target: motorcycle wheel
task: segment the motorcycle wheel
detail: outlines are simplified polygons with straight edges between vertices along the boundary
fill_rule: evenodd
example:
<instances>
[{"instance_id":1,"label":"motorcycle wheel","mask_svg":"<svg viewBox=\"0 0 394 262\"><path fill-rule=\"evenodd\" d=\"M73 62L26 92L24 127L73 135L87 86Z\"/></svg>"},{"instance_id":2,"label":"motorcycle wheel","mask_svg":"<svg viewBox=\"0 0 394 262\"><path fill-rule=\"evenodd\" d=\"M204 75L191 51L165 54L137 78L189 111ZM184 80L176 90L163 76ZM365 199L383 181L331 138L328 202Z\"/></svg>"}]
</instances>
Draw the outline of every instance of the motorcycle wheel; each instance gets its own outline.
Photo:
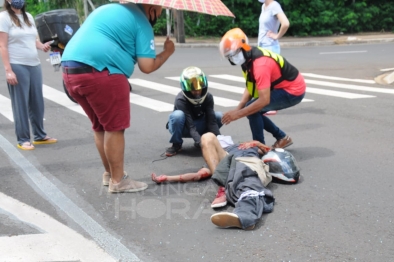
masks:
<instances>
[{"instance_id":1,"label":"motorcycle wheel","mask_svg":"<svg viewBox=\"0 0 394 262\"><path fill-rule=\"evenodd\" d=\"M77 103L77 101L71 97L71 96L68 92L64 82L63 80L63 86L64 92L65 92L67 96L72 102Z\"/></svg>"}]
</instances>

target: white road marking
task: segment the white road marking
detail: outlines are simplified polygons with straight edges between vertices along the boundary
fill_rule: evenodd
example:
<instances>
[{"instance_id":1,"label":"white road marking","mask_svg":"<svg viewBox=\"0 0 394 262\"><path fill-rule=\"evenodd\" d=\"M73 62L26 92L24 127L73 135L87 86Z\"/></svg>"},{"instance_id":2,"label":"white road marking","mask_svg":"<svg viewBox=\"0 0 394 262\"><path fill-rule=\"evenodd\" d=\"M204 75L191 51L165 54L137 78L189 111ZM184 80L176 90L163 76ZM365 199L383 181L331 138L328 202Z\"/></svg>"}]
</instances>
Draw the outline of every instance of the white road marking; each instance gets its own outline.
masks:
<instances>
[{"instance_id":1,"label":"white road marking","mask_svg":"<svg viewBox=\"0 0 394 262\"><path fill-rule=\"evenodd\" d=\"M368 52L365 50L361 50L363 51L350 51L334 52L320 52L319 54L323 55L330 54L347 54L360 53L364 53Z\"/></svg>"},{"instance_id":2,"label":"white road marking","mask_svg":"<svg viewBox=\"0 0 394 262\"><path fill-rule=\"evenodd\" d=\"M302 98L304 99L300 102L314 102L314 100L310 99Z\"/></svg>"},{"instance_id":3,"label":"white road marking","mask_svg":"<svg viewBox=\"0 0 394 262\"><path fill-rule=\"evenodd\" d=\"M231 75L225 74L221 74L223 75L209 75L209 77L212 77L226 80L238 82L245 83L245 79L244 77Z\"/></svg>"},{"instance_id":4,"label":"white road marking","mask_svg":"<svg viewBox=\"0 0 394 262\"><path fill-rule=\"evenodd\" d=\"M11 100L8 98L4 96L0 95L0 113L7 118L12 122L14 122L13 114L12 111L12 107Z\"/></svg>"},{"instance_id":5,"label":"white road marking","mask_svg":"<svg viewBox=\"0 0 394 262\"><path fill-rule=\"evenodd\" d=\"M394 68L385 68L387 69L382 69L379 71L385 72L390 71L394 71Z\"/></svg>"},{"instance_id":6,"label":"white road marking","mask_svg":"<svg viewBox=\"0 0 394 262\"><path fill-rule=\"evenodd\" d=\"M43 93L45 98L65 107L73 111L86 116L82 108L77 104L71 101L64 92L55 89L43 84ZM331 87L347 89L358 91L394 94L394 90L385 88L371 87L315 80L309 79L305 79L306 83L326 87ZM169 112L173 111L173 104L164 102L132 93L130 95L130 103L160 112ZM173 95L177 95L181 89L175 87L140 79L129 79L129 83ZM337 91L331 91L323 89L319 90L316 88L309 87L309 93L311 93L353 99L358 98L369 98L374 96L359 94L354 94L346 92L342 93ZM344 78L320 75L311 73L302 73L303 76L309 78L317 78L335 81L339 81L354 82L368 84L375 84L374 80ZM242 87L224 84L209 80L209 88L242 95L245 89ZM12 111L11 103L10 99L4 96L0 95L0 113L12 122L14 121ZM234 107L238 105L239 101L215 96L215 104L225 107ZM225 74L221 75L210 75L209 77L244 83L244 77ZM166 77L167 79L179 81L179 77ZM310 99L304 98L302 102L310 102L315 101ZM381 69L381 71L387 71L394 70L394 68Z\"/></svg>"},{"instance_id":7,"label":"white road marking","mask_svg":"<svg viewBox=\"0 0 394 262\"><path fill-rule=\"evenodd\" d=\"M161 84L156 82L148 81L141 79L128 79L131 84L140 86L162 92L174 95L176 95L180 92L180 88L176 88L168 85ZM232 107L237 106L239 102L238 101L225 98L221 97L214 96L214 101L216 106L217 105L225 107Z\"/></svg>"},{"instance_id":8,"label":"white road marking","mask_svg":"<svg viewBox=\"0 0 394 262\"><path fill-rule=\"evenodd\" d=\"M161 112L169 112L173 111L175 105L153 99L142 96L136 94L130 93L130 103L144 107Z\"/></svg>"},{"instance_id":9,"label":"white road marking","mask_svg":"<svg viewBox=\"0 0 394 262\"><path fill-rule=\"evenodd\" d=\"M14 164L21 169L21 175L26 177L26 179L30 180L45 198L55 206L59 208L73 220L93 238L93 240L109 254L118 261L140 261L140 259L134 254L117 239L113 236L105 229L73 202L56 186L46 177L27 159L7 140L0 134L0 147Z\"/></svg>"},{"instance_id":10,"label":"white road marking","mask_svg":"<svg viewBox=\"0 0 394 262\"><path fill-rule=\"evenodd\" d=\"M305 77L320 78L322 79L343 81L356 82L370 84L375 84L377 83L373 80L355 79L344 78L338 77L327 76L314 74L312 73L303 73L301 74Z\"/></svg>"},{"instance_id":11,"label":"white road marking","mask_svg":"<svg viewBox=\"0 0 394 262\"><path fill-rule=\"evenodd\" d=\"M226 91L234 93L243 94L244 90L244 88L237 87L213 82L209 80L209 88L213 87L212 88L224 91ZM245 79L242 77L235 76L229 75L210 75L210 76L222 79L233 81L245 83ZM314 100L305 98L300 102L313 102ZM179 77L166 77L169 79L174 80L178 80L179 82ZM216 104L216 99L215 102Z\"/></svg>"},{"instance_id":12,"label":"white road marking","mask_svg":"<svg viewBox=\"0 0 394 262\"><path fill-rule=\"evenodd\" d=\"M208 75L211 77L227 80L232 81L245 83L245 79L243 77L230 75L226 74L222 74L224 75ZM315 100L305 98L300 102L312 102Z\"/></svg>"},{"instance_id":13,"label":"white road marking","mask_svg":"<svg viewBox=\"0 0 394 262\"><path fill-rule=\"evenodd\" d=\"M46 85L43 85L43 95L45 98L65 107L73 111L83 115L86 116L85 112L84 111L81 106L71 101L64 92L59 91L53 88Z\"/></svg>"},{"instance_id":14,"label":"white road marking","mask_svg":"<svg viewBox=\"0 0 394 262\"><path fill-rule=\"evenodd\" d=\"M359 85L344 84L331 82L306 79L305 80L306 84L311 84L329 87L343 88L352 90L361 91L374 92L381 93L394 94L394 90L392 89L387 89L374 87L358 86ZM210 77L214 77L227 80L241 82L241 81L245 81L243 77L239 77L230 75L222 74L224 75L210 75Z\"/></svg>"},{"instance_id":15,"label":"white road marking","mask_svg":"<svg viewBox=\"0 0 394 262\"><path fill-rule=\"evenodd\" d=\"M324 95L338 97L350 99L369 98L375 97L375 96L359 94L344 92L335 91L331 90L317 88L307 87L306 92L306 93L310 93Z\"/></svg>"},{"instance_id":16,"label":"white road marking","mask_svg":"<svg viewBox=\"0 0 394 262\"><path fill-rule=\"evenodd\" d=\"M233 93L242 94L244 93L245 88L228 85L223 84L215 82L208 80L208 86L210 90L210 88ZM165 77L168 79L172 80L179 81L179 77Z\"/></svg>"},{"instance_id":17,"label":"white road marking","mask_svg":"<svg viewBox=\"0 0 394 262\"><path fill-rule=\"evenodd\" d=\"M44 213L36 209L6 195L0 192L0 209L4 210L19 220L29 224L42 233L36 234L29 234L14 236L6 236L0 237L0 245L3 251L0 254L0 261L86 261L116 261L94 242L85 238L81 235Z\"/></svg>"},{"instance_id":18,"label":"white road marking","mask_svg":"<svg viewBox=\"0 0 394 262\"><path fill-rule=\"evenodd\" d=\"M374 87L369 87L356 85L346 84L336 83L324 81L313 80L305 79L306 84L320 85L318 86L332 87L346 89L359 91L374 92L379 93L394 94L394 90L393 89L389 89Z\"/></svg>"}]
</instances>

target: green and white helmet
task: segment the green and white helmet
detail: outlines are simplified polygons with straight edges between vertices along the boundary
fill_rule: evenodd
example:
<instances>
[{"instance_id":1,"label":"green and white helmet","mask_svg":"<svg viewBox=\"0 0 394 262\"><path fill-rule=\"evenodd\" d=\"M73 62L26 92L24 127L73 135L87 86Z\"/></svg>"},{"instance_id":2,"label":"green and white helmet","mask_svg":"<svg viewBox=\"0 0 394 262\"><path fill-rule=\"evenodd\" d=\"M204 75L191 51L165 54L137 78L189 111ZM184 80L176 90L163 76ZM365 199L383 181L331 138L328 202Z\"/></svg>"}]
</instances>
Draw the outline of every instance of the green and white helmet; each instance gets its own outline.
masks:
<instances>
[{"instance_id":1,"label":"green and white helmet","mask_svg":"<svg viewBox=\"0 0 394 262\"><path fill-rule=\"evenodd\" d=\"M191 66L184 69L180 77L180 84L183 94L191 103L195 105L202 104L207 94L208 88L208 84L207 79L203 71L199 67ZM192 95L191 91L202 90L201 94L198 98Z\"/></svg>"}]
</instances>

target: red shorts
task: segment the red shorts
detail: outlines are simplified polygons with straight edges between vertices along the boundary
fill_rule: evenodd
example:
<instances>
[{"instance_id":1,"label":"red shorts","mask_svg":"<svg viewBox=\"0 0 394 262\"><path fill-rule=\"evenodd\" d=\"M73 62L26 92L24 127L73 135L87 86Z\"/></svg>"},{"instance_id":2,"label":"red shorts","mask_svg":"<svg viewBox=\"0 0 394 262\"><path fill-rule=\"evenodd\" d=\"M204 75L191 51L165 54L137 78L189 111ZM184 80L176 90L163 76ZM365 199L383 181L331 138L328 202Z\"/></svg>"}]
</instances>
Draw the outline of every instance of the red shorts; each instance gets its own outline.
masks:
<instances>
[{"instance_id":1,"label":"red shorts","mask_svg":"<svg viewBox=\"0 0 394 262\"><path fill-rule=\"evenodd\" d=\"M107 70L100 72L93 69L92 72L77 74L63 73L63 79L69 93L81 106L91 121L92 123L92 129L97 132L104 131L120 131L130 127L130 87L127 79L124 75L118 74L112 74L111 76Z\"/></svg>"}]
</instances>

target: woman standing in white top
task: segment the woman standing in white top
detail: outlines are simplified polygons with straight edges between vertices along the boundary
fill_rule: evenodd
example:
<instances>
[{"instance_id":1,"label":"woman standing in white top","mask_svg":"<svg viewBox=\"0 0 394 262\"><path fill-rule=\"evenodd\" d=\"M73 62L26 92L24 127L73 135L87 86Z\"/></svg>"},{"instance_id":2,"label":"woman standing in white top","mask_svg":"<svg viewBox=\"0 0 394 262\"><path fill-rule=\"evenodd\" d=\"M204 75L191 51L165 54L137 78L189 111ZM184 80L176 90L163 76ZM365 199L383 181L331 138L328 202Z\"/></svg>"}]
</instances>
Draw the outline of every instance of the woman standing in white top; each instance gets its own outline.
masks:
<instances>
[{"instance_id":1,"label":"woman standing in white top","mask_svg":"<svg viewBox=\"0 0 394 262\"><path fill-rule=\"evenodd\" d=\"M11 101L17 139L17 147L23 150L30 150L34 149L33 144L49 144L56 143L57 139L47 136L43 126L44 110L44 102L42 90L42 71L37 49L43 50L45 52L49 51L50 47L48 43L44 44L40 42L33 17L25 11L25 4L24 0L4 0L4 11L0 13L0 53L4 67L9 92ZM31 143L30 132L30 123L34 134L33 143Z\"/></svg>"},{"instance_id":2,"label":"woman standing in white top","mask_svg":"<svg viewBox=\"0 0 394 262\"><path fill-rule=\"evenodd\" d=\"M268 49L280 55L280 47L278 39L279 39L285 34L288 29L290 24L288 19L282 9L280 4L273 0L259 0L259 2L263 3L259 20L258 46L263 48ZM280 30L278 30L280 26Z\"/></svg>"}]
</instances>

